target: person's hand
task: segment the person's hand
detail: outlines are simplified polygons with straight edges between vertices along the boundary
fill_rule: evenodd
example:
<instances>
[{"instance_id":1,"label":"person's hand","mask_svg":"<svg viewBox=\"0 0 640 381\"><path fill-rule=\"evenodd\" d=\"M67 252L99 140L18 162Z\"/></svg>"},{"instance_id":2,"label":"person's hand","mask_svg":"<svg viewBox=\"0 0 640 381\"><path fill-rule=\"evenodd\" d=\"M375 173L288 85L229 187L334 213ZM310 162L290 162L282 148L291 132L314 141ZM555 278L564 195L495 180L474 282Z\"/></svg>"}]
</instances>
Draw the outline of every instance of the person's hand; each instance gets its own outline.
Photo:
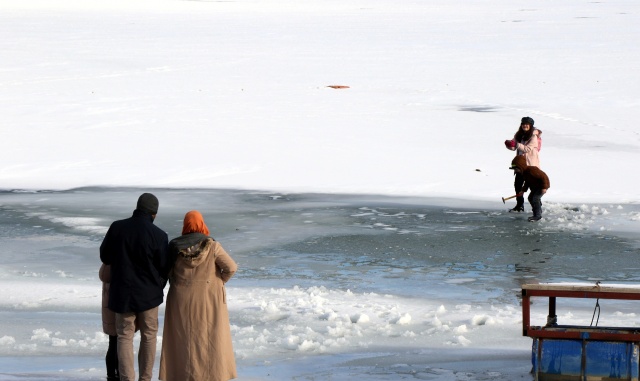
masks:
<instances>
[{"instance_id":1,"label":"person's hand","mask_svg":"<svg viewBox=\"0 0 640 381\"><path fill-rule=\"evenodd\" d=\"M547 190L548 189L542 189L542 193L543 195L546 194Z\"/></svg>"},{"instance_id":2,"label":"person's hand","mask_svg":"<svg viewBox=\"0 0 640 381\"><path fill-rule=\"evenodd\" d=\"M523 196L525 192L522 191L516 194L518 195L515 196L519 197L522 197Z\"/></svg>"},{"instance_id":3,"label":"person's hand","mask_svg":"<svg viewBox=\"0 0 640 381\"><path fill-rule=\"evenodd\" d=\"M517 144L516 144L515 140L511 139L513 140L505 140L504 145L505 143L506 148L511 150L515 150Z\"/></svg>"}]
</instances>

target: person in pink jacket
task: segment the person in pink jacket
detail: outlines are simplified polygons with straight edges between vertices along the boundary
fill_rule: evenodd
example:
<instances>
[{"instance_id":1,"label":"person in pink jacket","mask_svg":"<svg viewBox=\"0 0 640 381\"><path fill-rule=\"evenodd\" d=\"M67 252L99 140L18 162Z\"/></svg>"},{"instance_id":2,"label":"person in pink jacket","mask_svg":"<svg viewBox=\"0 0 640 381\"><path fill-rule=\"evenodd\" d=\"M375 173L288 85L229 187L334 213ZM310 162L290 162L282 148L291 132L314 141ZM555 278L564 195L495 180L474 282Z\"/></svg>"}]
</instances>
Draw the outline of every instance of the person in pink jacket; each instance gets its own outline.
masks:
<instances>
[{"instance_id":1,"label":"person in pink jacket","mask_svg":"<svg viewBox=\"0 0 640 381\"><path fill-rule=\"evenodd\" d=\"M527 166L534 166L540 168L539 152L541 143L541 131L535 128L533 119L529 116L521 118L521 124L513 139L505 141L505 146L512 151L517 151L517 155L525 157ZM516 194L520 194L523 186L525 181L522 174L515 172L514 188ZM516 199L517 202L515 207L509 210L511 212L524 212L524 197L520 195Z\"/></svg>"}]
</instances>

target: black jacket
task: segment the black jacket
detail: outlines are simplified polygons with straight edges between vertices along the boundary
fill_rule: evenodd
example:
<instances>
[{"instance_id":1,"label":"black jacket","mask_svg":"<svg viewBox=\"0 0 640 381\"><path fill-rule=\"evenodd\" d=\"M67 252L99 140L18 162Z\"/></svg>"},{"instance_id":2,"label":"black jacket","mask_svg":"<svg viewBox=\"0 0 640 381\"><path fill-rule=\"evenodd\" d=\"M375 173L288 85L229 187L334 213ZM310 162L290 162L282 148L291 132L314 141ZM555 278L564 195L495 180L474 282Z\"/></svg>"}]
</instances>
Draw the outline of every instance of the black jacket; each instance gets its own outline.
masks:
<instances>
[{"instance_id":1,"label":"black jacket","mask_svg":"<svg viewBox=\"0 0 640 381\"><path fill-rule=\"evenodd\" d=\"M108 308L117 313L136 312L142 312L160 305L163 301L165 287L170 266L168 252L168 235L154 224L150 214L136 209L130 218L113 222L108 231L100 247L100 257L103 263L111 266L111 281Z\"/></svg>"}]
</instances>

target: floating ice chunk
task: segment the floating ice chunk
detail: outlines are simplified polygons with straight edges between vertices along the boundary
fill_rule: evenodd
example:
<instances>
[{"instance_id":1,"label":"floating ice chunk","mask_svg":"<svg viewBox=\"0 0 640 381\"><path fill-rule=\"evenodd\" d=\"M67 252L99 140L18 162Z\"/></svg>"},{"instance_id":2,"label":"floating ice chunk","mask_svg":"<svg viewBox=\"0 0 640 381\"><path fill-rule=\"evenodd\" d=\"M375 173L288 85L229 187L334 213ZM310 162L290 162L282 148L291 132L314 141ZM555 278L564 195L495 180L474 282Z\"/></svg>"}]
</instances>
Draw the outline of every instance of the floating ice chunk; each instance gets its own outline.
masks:
<instances>
[{"instance_id":1,"label":"floating ice chunk","mask_svg":"<svg viewBox=\"0 0 640 381\"><path fill-rule=\"evenodd\" d=\"M24 309L32 309L40 307L40 303L34 302L30 302L26 301L18 304L15 304L14 307L15 308L19 310Z\"/></svg>"},{"instance_id":2,"label":"floating ice chunk","mask_svg":"<svg viewBox=\"0 0 640 381\"><path fill-rule=\"evenodd\" d=\"M471 320L472 325L477 325L479 326L484 325L491 324L493 323L493 319L487 315L475 315Z\"/></svg>"},{"instance_id":3,"label":"floating ice chunk","mask_svg":"<svg viewBox=\"0 0 640 381\"><path fill-rule=\"evenodd\" d=\"M296 335L292 335L287 337L284 343L285 348L292 350L296 349L299 347L300 343L300 337Z\"/></svg>"},{"instance_id":4,"label":"floating ice chunk","mask_svg":"<svg viewBox=\"0 0 640 381\"><path fill-rule=\"evenodd\" d=\"M454 328L453 332L457 334L461 334L469 332L468 331L467 326L463 324L464 325L457 326L459 327Z\"/></svg>"},{"instance_id":5,"label":"floating ice chunk","mask_svg":"<svg viewBox=\"0 0 640 381\"><path fill-rule=\"evenodd\" d=\"M63 339L56 338L52 338L52 346L57 347L66 347L67 345L67 341Z\"/></svg>"},{"instance_id":6,"label":"floating ice chunk","mask_svg":"<svg viewBox=\"0 0 640 381\"><path fill-rule=\"evenodd\" d=\"M37 344L21 344L17 346L18 351L22 351L35 352L37 349Z\"/></svg>"},{"instance_id":7,"label":"floating ice chunk","mask_svg":"<svg viewBox=\"0 0 640 381\"><path fill-rule=\"evenodd\" d=\"M568 320L573 318L574 317L573 313L569 312L565 313L562 317L563 320L566 319Z\"/></svg>"},{"instance_id":8,"label":"floating ice chunk","mask_svg":"<svg viewBox=\"0 0 640 381\"><path fill-rule=\"evenodd\" d=\"M39 328L41 329L36 329L32 331L33 335L32 334L31 340L46 341L50 340L50 336L52 332L47 330L44 328Z\"/></svg>"},{"instance_id":9,"label":"floating ice chunk","mask_svg":"<svg viewBox=\"0 0 640 381\"><path fill-rule=\"evenodd\" d=\"M476 325L494 325L502 323L502 321L498 320L495 319L488 315L475 315L471 320L471 324Z\"/></svg>"},{"instance_id":10,"label":"floating ice chunk","mask_svg":"<svg viewBox=\"0 0 640 381\"><path fill-rule=\"evenodd\" d=\"M95 233L106 234L108 227L99 225L101 220L97 218L87 217L57 217L51 218L45 215L40 216L41 219L49 220L54 223L61 224L68 227L76 229Z\"/></svg>"},{"instance_id":11,"label":"floating ice chunk","mask_svg":"<svg viewBox=\"0 0 640 381\"><path fill-rule=\"evenodd\" d=\"M342 323L338 322L335 327L327 327L327 332L330 336L334 337L341 338L346 336L348 331L342 324Z\"/></svg>"},{"instance_id":12,"label":"floating ice chunk","mask_svg":"<svg viewBox=\"0 0 640 381\"><path fill-rule=\"evenodd\" d=\"M465 336L459 335L461 336L457 336L456 339L459 344L466 347L467 346L471 344L471 341L464 337Z\"/></svg>"},{"instance_id":13,"label":"floating ice chunk","mask_svg":"<svg viewBox=\"0 0 640 381\"><path fill-rule=\"evenodd\" d=\"M364 314L355 314L350 316L350 321L355 324L367 323L370 322L370 319L368 315Z\"/></svg>"},{"instance_id":14,"label":"floating ice chunk","mask_svg":"<svg viewBox=\"0 0 640 381\"><path fill-rule=\"evenodd\" d=\"M255 329L253 325L250 326L240 327L237 325L231 325L231 331L233 332L237 332L240 334L247 334L255 332Z\"/></svg>"},{"instance_id":15,"label":"floating ice chunk","mask_svg":"<svg viewBox=\"0 0 640 381\"><path fill-rule=\"evenodd\" d=\"M614 316L625 317L634 317L637 315L634 313L624 313L620 311L616 311L614 314ZM0 342L1 344L1 340L0 338Z\"/></svg>"},{"instance_id":16,"label":"floating ice chunk","mask_svg":"<svg viewBox=\"0 0 640 381\"><path fill-rule=\"evenodd\" d=\"M462 304L460 305L456 305L455 307L458 311L463 312L469 312L471 309L471 305L467 304ZM443 306L440 307L444 308Z\"/></svg>"},{"instance_id":17,"label":"floating ice chunk","mask_svg":"<svg viewBox=\"0 0 640 381\"><path fill-rule=\"evenodd\" d=\"M277 305L273 302L272 301L267 303L263 301L260 306L261 310L267 313L271 314L275 314L280 312L280 310Z\"/></svg>"},{"instance_id":18,"label":"floating ice chunk","mask_svg":"<svg viewBox=\"0 0 640 381\"><path fill-rule=\"evenodd\" d=\"M28 271L22 271L17 273L20 274L18 275L25 277L46 277L46 275L41 273L37 273Z\"/></svg>"},{"instance_id":19,"label":"floating ice chunk","mask_svg":"<svg viewBox=\"0 0 640 381\"><path fill-rule=\"evenodd\" d=\"M0 339L0 346L11 346L15 344L15 337L7 336L6 335L1 338Z\"/></svg>"},{"instance_id":20,"label":"floating ice chunk","mask_svg":"<svg viewBox=\"0 0 640 381\"><path fill-rule=\"evenodd\" d=\"M65 273L65 272L61 270L58 270L54 272L59 275L62 278L66 278L70 276Z\"/></svg>"},{"instance_id":21,"label":"floating ice chunk","mask_svg":"<svg viewBox=\"0 0 640 381\"><path fill-rule=\"evenodd\" d=\"M100 331L96 331L94 334L94 343L98 344L103 343L108 343L109 339L108 335L107 335ZM158 336L157 340L160 342L162 341L162 336Z\"/></svg>"},{"instance_id":22,"label":"floating ice chunk","mask_svg":"<svg viewBox=\"0 0 640 381\"><path fill-rule=\"evenodd\" d=\"M322 320L333 321L338 317L338 314L332 310L330 311L322 314L318 317Z\"/></svg>"},{"instance_id":23,"label":"floating ice chunk","mask_svg":"<svg viewBox=\"0 0 640 381\"><path fill-rule=\"evenodd\" d=\"M401 325L406 325L410 324L411 320L412 319L410 314L409 313L405 313L405 314L397 318L392 320L393 325L394 324Z\"/></svg>"},{"instance_id":24,"label":"floating ice chunk","mask_svg":"<svg viewBox=\"0 0 640 381\"><path fill-rule=\"evenodd\" d=\"M320 344L311 340L304 340L297 348L301 351L314 351L314 350L319 348Z\"/></svg>"}]
</instances>

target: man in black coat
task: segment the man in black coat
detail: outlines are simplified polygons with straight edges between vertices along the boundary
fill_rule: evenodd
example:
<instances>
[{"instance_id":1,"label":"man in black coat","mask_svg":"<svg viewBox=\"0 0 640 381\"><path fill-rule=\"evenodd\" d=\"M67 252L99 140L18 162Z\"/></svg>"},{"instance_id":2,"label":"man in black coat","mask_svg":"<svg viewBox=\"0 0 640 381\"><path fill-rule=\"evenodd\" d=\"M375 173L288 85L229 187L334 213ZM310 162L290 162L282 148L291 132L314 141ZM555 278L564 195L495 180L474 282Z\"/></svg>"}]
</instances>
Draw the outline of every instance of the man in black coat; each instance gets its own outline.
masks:
<instances>
[{"instance_id":1,"label":"man in black coat","mask_svg":"<svg viewBox=\"0 0 640 381\"><path fill-rule=\"evenodd\" d=\"M140 380L151 380L155 358L158 326L158 307L163 301L165 287L170 267L168 249L168 237L166 233L153 224L159 205L158 199L153 194L145 193L139 197L136 209L130 218L113 222L110 227L100 247L100 257L103 263L111 266L111 282L108 307L116 313L116 329L118 337L119 380L136 380L135 375L133 349L133 337L137 327L142 332L139 351L139 364Z\"/></svg>"}]
</instances>

